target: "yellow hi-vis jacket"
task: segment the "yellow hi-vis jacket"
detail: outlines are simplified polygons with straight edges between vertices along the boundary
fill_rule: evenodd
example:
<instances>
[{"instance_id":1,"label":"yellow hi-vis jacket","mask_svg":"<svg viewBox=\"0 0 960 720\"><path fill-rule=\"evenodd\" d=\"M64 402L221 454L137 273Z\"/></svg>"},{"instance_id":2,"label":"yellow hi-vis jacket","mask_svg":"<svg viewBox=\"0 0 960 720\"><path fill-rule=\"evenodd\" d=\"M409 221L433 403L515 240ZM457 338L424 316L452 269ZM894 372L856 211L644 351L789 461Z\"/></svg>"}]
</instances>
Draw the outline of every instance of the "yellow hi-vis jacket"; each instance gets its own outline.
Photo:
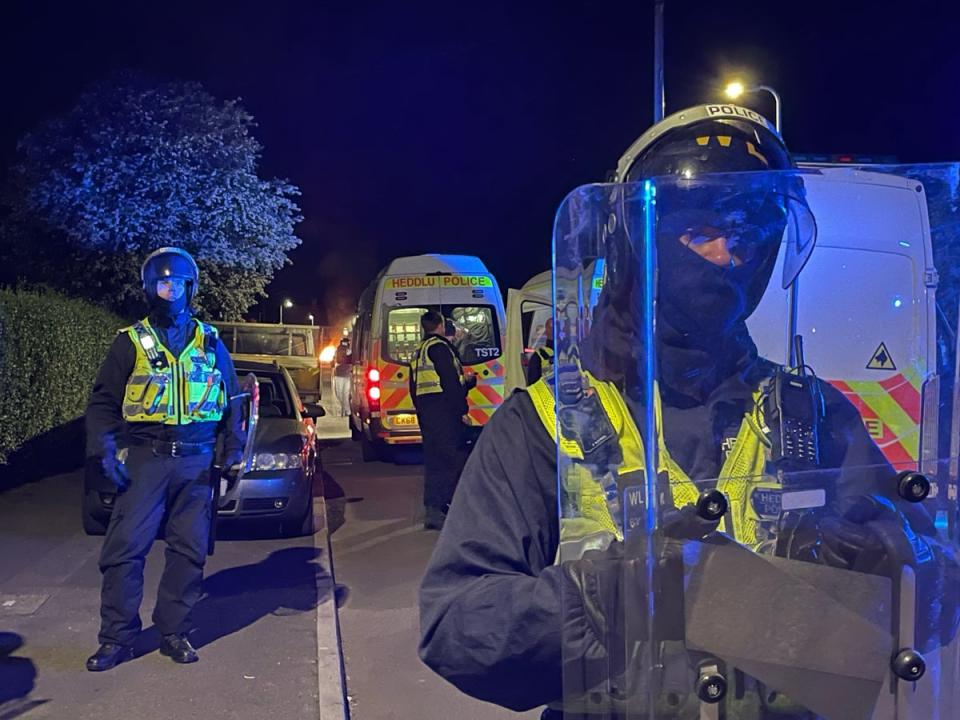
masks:
<instances>
[{"instance_id":1,"label":"yellow hi-vis jacket","mask_svg":"<svg viewBox=\"0 0 960 720\"><path fill-rule=\"evenodd\" d=\"M563 492L572 497L579 510L579 516L561 518L557 562L576 560L589 550L606 548L613 539L623 540L623 519L611 515L605 489L586 467L575 462L585 458L576 441L561 436L558 441L554 392L546 377L527 389L528 393L545 428L564 454L573 460L563 477ZM722 466L716 487L728 497L730 511L719 527L749 548L768 539L750 502L750 494L757 488L778 488L779 484L763 480L770 447L763 430L757 407L758 391L754 397L754 410L744 416L734 447ZM616 433L623 459L617 473L621 476L644 472L644 447L640 434L620 393L611 383L599 381L585 372L587 392L595 392ZM699 700L687 689L690 669L683 648L674 648L662 658L667 668L664 685L677 691L677 702L682 704L683 712L677 707L657 707L657 711L671 717L698 716ZM664 444L662 432L658 432L658 474L668 476L671 497L661 500L677 508L697 502L700 490L671 457ZM726 701L727 716L736 720L758 720L762 717L757 694L753 691L738 699L729 694ZM780 712L795 713L802 710L782 693L774 705ZM592 701L587 697L572 702L584 714L589 716ZM663 428L659 394L654 392L656 428ZM733 526L727 528L727 516Z\"/></svg>"},{"instance_id":2,"label":"yellow hi-vis jacket","mask_svg":"<svg viewBox=\"0 0 960 720\"><path fill-rule=\"evenodd\" d=\"M146 422L170 425L184 425L196 422L220 421L227 401L222 373L215 367L215 347L217 332L214 327L198 321L193 337L179 356L175 357L161 342L148 320L144 320L121 330L130 336L136 351L135 367L126 384L122 410L124 419L132 423Z\"/></svg>"},{"instance_id":3,"label":"yellow hi-vis jacket","mask_svg":"<svg viewBox=\"0 0 960 720\"><path fill-rule=\"evenodd\" d=\"M532 402L544 426L565 455L574 460L563 480L565 493L572 497L580 512L579 517L562 518L560 529L560 560L576 559L582 552L597 545L582 542L587 538L606 539L598 545L606 546L612 538L623 540L622 518L614 518L609 511L606 491L584 466L575 462L583 459L582 451L575 441L561 436L558 443L554 393L551 385L544 379L527 388ZM728 497L732 527L726 527L726 517L721 528L742 544L752 547L766 539L759 517L751 507L749 494L756 488L768 485L774 489L779 485L763 481L770 445L763 432L757 409L744 417L734 447L724 463L716 487ZM584 373L588 385L587 392L595 392L616 433L623 459L617 474L622 477L631 473L642 473L644 469L644 447L640 434L619 391L610 383L598 381L588 373ZM668 453L661 432L658 432L658 473L668 476L671 496L661 502L677 507L696 503L700 490ZM658 428L662 428L662 414L659 396L655 393L655 419ZM578 548L571 554L563 550Z\"/></svg>"},{"instance_id":4,"label":"yellow hi-vis jacket","mask_svg":"<svg viewBox=\"0 0 960 720\"><path fill-rule=\"evenodd\" d=\"M414 353L411 363L415 392L417 397L443 392L440 377L429 355L429 349L437 344L446 345L445 341L435 335L429 335ZM462 365L456 353L451 350L453 360L461 385L465 384L464 374Z\"/></svg>"}]
</instances>

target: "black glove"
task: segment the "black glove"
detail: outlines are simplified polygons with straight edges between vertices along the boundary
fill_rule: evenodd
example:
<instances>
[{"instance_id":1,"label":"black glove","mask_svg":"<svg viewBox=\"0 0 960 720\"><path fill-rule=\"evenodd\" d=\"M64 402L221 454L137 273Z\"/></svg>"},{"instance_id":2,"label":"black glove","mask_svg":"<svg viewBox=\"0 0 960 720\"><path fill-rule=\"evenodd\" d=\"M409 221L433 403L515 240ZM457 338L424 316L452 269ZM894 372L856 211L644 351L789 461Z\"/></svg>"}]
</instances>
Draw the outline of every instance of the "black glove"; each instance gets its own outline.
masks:
<instances>
[{"instance_id":1,"label":"black glove","mask_svg":"<svg viewBox=\"0 0 960 720\"><path fill-rule=\"evenodd\" d=\"M652 539L642 532L635 532L624 542L615 541L604 551L587 551L579 560L563 564L564 572L576 587L582 600L586 621L595 641L605 646L622 647L624 629L620 624L628 607L646 607L645 599L649 586L646 566L648 545ZM683 551L685 543L693 541L721 542L730 540L716 532L719 522L706 521L699 516L695 507L691 505L676 509L666 509L660 527L653 536L656 566L654 570L656 621L655 625L663 640L683 638L683 606L682 597L684 572ZM645 623L639 620L633 624L636 630L641 630Z\"/></svg>"},{"instance_id":2,"label":"black glove","mask_svg":"<svg viewBox=\"0 0 960 720\"><path fill-rule=\"evenodd\" d=\"M810 514L798 524L788 557L816 562L838 568L889 577L898 589L903 567L908 566L914 570L916 579L915 635L917 648L924 653L946 645L955 637L960 626L960 573L954 551L933 538L917 534L903 513L888 499L870 494L840 499L831 504L821 516Z\"/></svg>"},{"instance_id":3,"label":"black glove","mask_svg":"<svg viewBox=\"0 0 960 720\"><path fill-rule=\"evenodd\" d=\"M108 452L103 455L101 463L104 475L115 487L118 493L122 493L129 487L130 479L126 471L125 464L117 456L117 452Z\"/></svg>"},{"instance_id":4,"label":"black glove","mask_svg":"<svg viewBox=\"0 0 960 720\"><path fill-rule=\"evenodd\" d=\"M820 522L820 530L822 537L822 563L835 567L899 579L900 570L907 564L916 571L920 565L931 560L933 556L931 548L925 539L914 532L908 520L888 499L871 495L861 495L838 500L831 504Z\"/></svg>"}]
</instances>

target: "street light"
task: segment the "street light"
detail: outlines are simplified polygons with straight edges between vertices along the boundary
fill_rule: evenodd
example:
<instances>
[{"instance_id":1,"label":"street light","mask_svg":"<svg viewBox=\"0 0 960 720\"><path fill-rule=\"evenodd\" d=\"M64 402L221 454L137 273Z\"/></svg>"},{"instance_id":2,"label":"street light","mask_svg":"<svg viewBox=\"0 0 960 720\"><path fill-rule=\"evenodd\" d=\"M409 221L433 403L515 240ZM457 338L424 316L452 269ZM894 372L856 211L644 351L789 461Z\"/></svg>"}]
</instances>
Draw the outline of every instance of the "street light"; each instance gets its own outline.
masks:
<instances>
[{"instance_id":1,"label":"street light","mask_svg":"<svg viewBox=\"0 0 960 720\"><path fill-rule=\"evenodd\" d=\"M315 325L314 324L314 315L312 314L308 314L308 319L310 323L311 326Z\"/></svg>"},{"instance_id":2,"label":"street light","mask_svg":"<svg viewBox=\"0 0 960 720\"><path fill-rule=\"evenodd\" d=\"M741 82L734 81L727 84L725 91L726 96L732 100L734 100L746 93L753 93L763 91L770 93L773 97L775 105L775 127L778 133L781 134L781 100L779 95L775 89L769 86L763 85L758 85L747 87Z\"/></svg>"},{"instance_id":3,"label":"street light","mask_svg":"<svg viewBox=\"0 0 960 720\"><path fill-rule=\"evenodd\" d=\"M288 297L280 303L279 310L280 324L283 325L283 312L284 308L288 308L288 309L293 307L293 302Z\"/></svg>"}]
</instances>

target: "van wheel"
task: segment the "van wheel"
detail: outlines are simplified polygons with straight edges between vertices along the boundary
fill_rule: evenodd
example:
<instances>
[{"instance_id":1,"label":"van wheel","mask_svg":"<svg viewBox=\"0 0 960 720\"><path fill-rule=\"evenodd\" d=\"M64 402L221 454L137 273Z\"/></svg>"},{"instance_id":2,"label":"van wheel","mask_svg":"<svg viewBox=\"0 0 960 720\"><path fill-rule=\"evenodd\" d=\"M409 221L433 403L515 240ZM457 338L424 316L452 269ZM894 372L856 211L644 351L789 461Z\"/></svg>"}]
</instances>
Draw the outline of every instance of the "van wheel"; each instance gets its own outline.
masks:
<instances>
[{"instance_id":1,"label":"van wheel","mask_svg":"<svg viewBox=\"0 0 960 720\"><path fill-rule=\"evenodd\" d=\"M381 450L377 443L376 443L369 438L366 433L361 433L360 441L361 447L361 454L363 462L373 462L381 459Z\"/></svg>"},{"instance_id":2,"label":"van wheel","mask_svg":"<svg viewBox=\"0 0 960 720\"><path fill-rule=\"evenodd\" d=\"M362 431L358 430L351 417L349 424L351 435L351 440L355 442L360 441L363 435Z\"/></svg>"}]
</instances>

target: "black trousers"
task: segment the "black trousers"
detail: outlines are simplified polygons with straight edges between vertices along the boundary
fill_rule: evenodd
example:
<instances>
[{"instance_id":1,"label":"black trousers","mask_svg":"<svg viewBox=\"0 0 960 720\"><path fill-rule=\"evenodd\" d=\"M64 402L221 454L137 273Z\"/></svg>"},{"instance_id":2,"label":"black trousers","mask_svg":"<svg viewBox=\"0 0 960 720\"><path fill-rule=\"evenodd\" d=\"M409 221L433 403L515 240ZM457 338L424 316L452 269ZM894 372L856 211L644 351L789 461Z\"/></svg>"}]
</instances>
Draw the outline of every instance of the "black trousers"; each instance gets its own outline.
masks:
<instances>
[{"instance_id":1,"label":"black trousers","mask_svg":"<svg viewBox=\"0 0 960 720\"><path fill-rule=\"evenodd\" d=\"M465 428L459 415L453 413L441 403L423 403L418 411L418 418L423 439L424 469L424 507L435 508L445 512L451 501L462 470L467 458Z\"/></svg>"},{"instance_id":2,"label":"black trousers","mask_svg":"<svg viewBox=\"0 0 960 720\"><path fill-rule=\"evenodd\" d=\"M150 447L132 447L126 465L130 486L117 497L101 551L100 568L102 576L100 641L131 645L142 627L139 612L143 591L143 574L145 559L165 519L165 568L160 582L153 621L162 634L185 633L189 630L189 615L200 596L203 570L208 544L212 507L210 476L212 453L183 457L156 456Z\"/></svg>"}]
</instances>

